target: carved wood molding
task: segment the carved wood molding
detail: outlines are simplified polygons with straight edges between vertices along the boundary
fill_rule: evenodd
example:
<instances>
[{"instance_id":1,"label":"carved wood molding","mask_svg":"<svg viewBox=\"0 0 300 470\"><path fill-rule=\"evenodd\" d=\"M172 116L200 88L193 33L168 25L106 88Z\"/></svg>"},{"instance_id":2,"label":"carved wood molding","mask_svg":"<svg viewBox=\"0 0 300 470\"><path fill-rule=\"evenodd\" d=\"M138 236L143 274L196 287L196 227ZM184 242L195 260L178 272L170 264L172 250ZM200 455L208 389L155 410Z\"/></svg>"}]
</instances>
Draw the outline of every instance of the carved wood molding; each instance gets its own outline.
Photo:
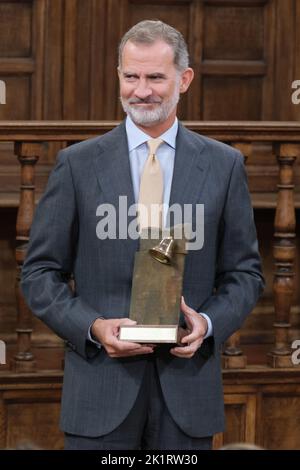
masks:
<instances>
[{"instance_id":1,"label":"carved wood molding","mask_svg":"<svg viewBox=\"0 0 300 470\"><path fill-rule=\"evenodd\" d=\"M111 130L121 122L119 121L2 121L0 124L0 141L29 142L54 141L76 141L94 137L105 133ZM260 121L183 121L184 125L191 130L219 140L230 142L291 142L300 143L300 123L296 122Z\"/></svg>"}]
</instances>

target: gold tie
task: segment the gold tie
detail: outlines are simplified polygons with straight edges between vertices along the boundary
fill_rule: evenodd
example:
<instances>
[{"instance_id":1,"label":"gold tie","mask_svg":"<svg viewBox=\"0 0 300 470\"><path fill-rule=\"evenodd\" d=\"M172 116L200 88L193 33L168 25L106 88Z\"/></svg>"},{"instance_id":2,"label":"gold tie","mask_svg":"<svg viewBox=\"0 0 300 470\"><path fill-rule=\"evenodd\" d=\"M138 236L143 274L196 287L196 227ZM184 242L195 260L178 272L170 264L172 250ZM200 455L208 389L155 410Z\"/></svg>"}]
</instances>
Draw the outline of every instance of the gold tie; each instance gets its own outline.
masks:
<instances>
[{"instance_id":1,"label":"gold tie","mask_svg":"<svg viewBox=\"0 0 300 470\"><path fill-rule=\"evenodd\" d=\"M149 154L144 166L141 178L139 197L139 225L140 231L145 228L150 227L162 227L162 221L161 206L163 202L163 175L160 163L156 155L157 148L163 143L163 140L157 138L155 139L151 139L147 142L149 150Z\"/></svg>"}]
</instances>

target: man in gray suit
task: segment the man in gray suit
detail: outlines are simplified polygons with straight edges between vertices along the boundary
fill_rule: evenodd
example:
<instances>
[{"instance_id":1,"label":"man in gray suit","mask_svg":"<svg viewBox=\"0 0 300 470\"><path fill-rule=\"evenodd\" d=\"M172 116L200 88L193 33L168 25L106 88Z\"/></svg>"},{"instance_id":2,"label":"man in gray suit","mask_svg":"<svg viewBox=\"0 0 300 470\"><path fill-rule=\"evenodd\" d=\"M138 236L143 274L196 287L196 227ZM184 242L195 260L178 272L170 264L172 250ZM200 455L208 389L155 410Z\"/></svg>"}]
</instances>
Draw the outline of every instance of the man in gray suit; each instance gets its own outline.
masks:
<instances>
[{"instance_id":1,"label":"man in gray suit","mask_svg":"<svg viewBox=\"0 0 300 470\"><path fill-rule=\"evenodd\" d=\"M159 21L143 21L129 30L120 43L119 72L121 101L127 116L126 121L103 136L74 145L61 151L45 192L37 208L31 231L28 253L23 269L22 288L26 299L33 312L67 342L60 428L66 433L66 449L210 449L213 434L223 430L224 418L220 351L222 343L239 328L257 301L263 285L255 228L242 155L235 149L187 130L176 118L176 109L180 94L186 92L193 78L193 71L188 65L188 52L182 35L173 28ZM160 137L162 142L156 152L163 178L163 202L167 205L204 204L205 212L204 222L205 236L203 248L188 252L186 259L180 320L181 343L172 347L139 344L119 341L119 326L133 323L128 317L134 258L139 242L129 237L100 237L96 228L102 204L111 204L119 217L119 196L127 196L128 207L138 201L140 181L148 154L147 140ZM70 290L68 281L72 273L75 280L75 292Z\"/></svg>"}]
</instances>

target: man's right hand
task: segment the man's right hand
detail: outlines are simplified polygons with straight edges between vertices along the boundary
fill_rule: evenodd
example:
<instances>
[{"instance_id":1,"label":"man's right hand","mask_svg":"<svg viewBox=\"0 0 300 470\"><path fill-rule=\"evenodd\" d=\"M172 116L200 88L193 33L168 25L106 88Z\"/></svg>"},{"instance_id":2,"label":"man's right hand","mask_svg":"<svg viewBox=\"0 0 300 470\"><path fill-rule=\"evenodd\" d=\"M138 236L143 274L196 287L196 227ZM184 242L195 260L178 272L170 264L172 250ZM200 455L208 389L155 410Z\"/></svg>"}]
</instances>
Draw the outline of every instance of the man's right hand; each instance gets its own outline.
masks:
<instances>
[{"instance_id":1,"label":"man's right hand","mask_svg":"<svg viewBox=\"0 0 300 470\"><path fill-rule=\"evenodd\" d=\"M153 353L155 345L134 343L127 341L121 341L118 339L120 326L127 325L135 325L137 321L130 320L129 318L115 319L99 319L101 318L95 320L91 328L91 333L95 340L99 341L111 358L126 357Z\"/></svg>"}]
</instances>

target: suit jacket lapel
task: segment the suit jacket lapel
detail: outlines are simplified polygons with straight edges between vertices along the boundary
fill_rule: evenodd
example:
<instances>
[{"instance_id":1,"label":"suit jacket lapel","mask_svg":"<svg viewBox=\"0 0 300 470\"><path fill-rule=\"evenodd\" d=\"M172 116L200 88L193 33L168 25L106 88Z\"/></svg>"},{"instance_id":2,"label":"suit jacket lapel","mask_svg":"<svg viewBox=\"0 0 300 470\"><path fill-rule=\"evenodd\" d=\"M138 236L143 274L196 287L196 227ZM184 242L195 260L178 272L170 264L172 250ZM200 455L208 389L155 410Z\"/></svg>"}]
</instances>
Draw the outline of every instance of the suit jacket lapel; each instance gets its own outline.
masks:
<instances>
[{"instance_id":1,"label":"suit jacket lapel","mask_svg":"<svg viewBox=\"0 0 300 470\"><path fill-rule=\"evenodd\" d=\"M127 196L128 207L135 203L128 151L128 145L125 127L125 123L123 122L111 132L102 137L98 144L98 150L95 155L94 162L97 178L100 186L105 196L106 201L118 208L120 195ZM182 205L199 201L199 195L203 187L205 181L205 177L210 164L209 156L205 151L205 144L197 138L180 123L176 141L176 150L170 200L169 206L175 203Z\"/></svg>"},{"instance_id":2,"label":"suit jacket lapel","mask_svg":"<svg viewBox=\"0 0 300 470\"><path fill-rule=\"evenodd\" d=\"M175 203L178 203L182 205L186 203L194 203L197 201L205 180L205 176L210 164L209 158L205 151L205 144L198 139L180 123L179 124L178 132L176 142L176 150L173 177L170 198L170 206Z\"/></svg>"},{"instance_id":3,"label":"suit jacket lapel","mask_svg":"<svg viewBox=\"0 0 300 470\"><path fill-rule=\"evenodd\" d=\"M98 144L98 151L95 156L94 161L95 168L98 181L107 201L112 204L117 208L119 203L119 196L127 196L128 207L135 203L131 174L127 139L124 121L111 132L103 137Z\"/></svg>"}]
</instances>

